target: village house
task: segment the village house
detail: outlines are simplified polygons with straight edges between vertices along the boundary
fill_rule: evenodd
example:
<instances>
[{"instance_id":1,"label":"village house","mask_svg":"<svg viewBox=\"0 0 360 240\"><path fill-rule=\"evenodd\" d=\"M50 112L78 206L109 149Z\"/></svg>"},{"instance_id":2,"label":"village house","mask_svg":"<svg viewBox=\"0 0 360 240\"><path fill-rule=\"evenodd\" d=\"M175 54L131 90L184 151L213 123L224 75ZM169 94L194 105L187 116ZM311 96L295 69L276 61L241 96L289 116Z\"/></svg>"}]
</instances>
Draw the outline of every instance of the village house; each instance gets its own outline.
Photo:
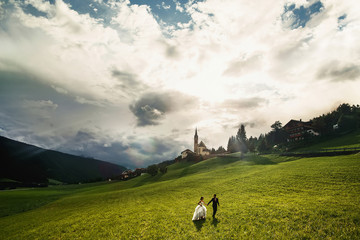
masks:
<instances>
[{"instance_id":1,"label":"village house","mask_svg":"<svg viewBox=\"0 0 360 240\"><path fill-rule=\"evenodd\" d=\"M183 159L187 157L189 153L192 154L194 154L194 152L189 149L187 149L181 152L181 154L182 159Z\"/></svg>"},{"instance_id":2,"label":"village house","mask_svg":"<svg viewBox=\"0 0 360 240\"><path fill-rule=\"evenodd\" d=\"M300 121L291 119L283 128L287 132L289 136L287 140L289 142L294 141L303 140L305 135L308 134L312 135L313 136L318 136L319 134L314 128L312 125L312 122L303 122L300 118Z\"/></svg>"}]
</instances>

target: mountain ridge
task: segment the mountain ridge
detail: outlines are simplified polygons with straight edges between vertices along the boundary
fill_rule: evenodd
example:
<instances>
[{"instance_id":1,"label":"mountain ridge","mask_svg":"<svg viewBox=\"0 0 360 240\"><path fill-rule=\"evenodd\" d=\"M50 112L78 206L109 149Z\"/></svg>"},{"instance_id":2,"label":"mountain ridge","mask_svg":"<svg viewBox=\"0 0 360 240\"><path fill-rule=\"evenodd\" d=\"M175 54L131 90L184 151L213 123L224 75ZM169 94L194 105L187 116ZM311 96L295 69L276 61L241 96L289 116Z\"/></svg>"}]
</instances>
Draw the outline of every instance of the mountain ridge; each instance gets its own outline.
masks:
<instances>
[{"instance_id":1,"label":"mountain ridge","mask_svg":"<svg viewBox=\"0 0 360 240\"><path fill-rule=\"evenodd\" d=\"M120 175L126 168L125 167L101 160L85 157L77 156L53 150L44 149L33 145L17 141L1 136L0 137L0 154L1 158L0 162L1 166L0 174L0 178L13 180L24 183L47 183L51 179L64 183L69 183L90 182L102 180Z\"/></svg>"}]
</instances>

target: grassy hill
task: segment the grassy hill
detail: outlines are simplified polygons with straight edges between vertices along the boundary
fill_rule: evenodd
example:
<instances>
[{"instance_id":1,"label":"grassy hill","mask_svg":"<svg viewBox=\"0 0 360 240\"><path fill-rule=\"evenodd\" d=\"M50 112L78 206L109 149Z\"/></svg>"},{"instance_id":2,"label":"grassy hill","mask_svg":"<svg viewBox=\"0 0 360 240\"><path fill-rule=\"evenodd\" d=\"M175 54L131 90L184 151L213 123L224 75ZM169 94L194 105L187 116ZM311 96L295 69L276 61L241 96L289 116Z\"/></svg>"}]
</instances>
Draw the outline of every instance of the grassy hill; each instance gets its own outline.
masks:
<instances>
[{"instance_id":1,"label":"grassy hill","mask_svg":"<svg viewBox=\"0 0 360 240\"><path fill-rule=\"evenodd\" d=\"M12 140L0 136L0 167L0 179L11 179L19 182L32 183L46 183L50 180L50 183L72 183L85 182L104 179L110 177L120 175L126 168L118 165L98 160L66 154L50 150L46 150L41 148Z\"/></svg>"},{"instance_id":2,"label":"grassy hill","mask_svg":"<svg viewBox=\"0 0 360 240\"><path fill-rule=\"evenodd\" d=\"M360 130L356 131L349 133L342 136L334 136L316 143L314 143L308 146L296 149L295 151L302 152L318 151L320 150L338 148L351 148L360 147Z\"/></svg>"},{"instance_id":3,"label":"grassy hill","mask_svg":"<svg viewBox=\"0 0 360 240\"><path fill-rule=\"evenodd\" d=\"M249 155L242 160L237 153L226 157L218 157L194 164L186 162L170 165L167 173L153 177L146 175L123 182L100 183L50 187L46 189L34 189L19 191L0 191L0 239L179 239L359 239L360 231L358 227L360 223L360 154L335 157L304 158L282 157L275 155L265 155L261 156ZM203 195L208 202L215 192L219 196L220 204L216 220L211 217L212 209L208 206L208 218L204 221L191 222L191 218L199 198Z\"/></svg>"}]
</instances>

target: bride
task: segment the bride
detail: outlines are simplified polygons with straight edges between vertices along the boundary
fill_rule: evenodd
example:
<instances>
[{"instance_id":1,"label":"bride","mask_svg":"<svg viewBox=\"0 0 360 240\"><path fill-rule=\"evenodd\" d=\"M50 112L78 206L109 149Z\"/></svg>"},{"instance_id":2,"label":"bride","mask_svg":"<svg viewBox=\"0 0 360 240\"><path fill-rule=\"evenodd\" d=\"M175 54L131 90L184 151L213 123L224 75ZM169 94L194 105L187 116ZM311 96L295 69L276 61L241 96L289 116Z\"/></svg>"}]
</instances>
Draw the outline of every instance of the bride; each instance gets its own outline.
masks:
<instances>
[{"instance_id":1,"label":"bride","mask_svg":"<svg viewBox=\"0 0 360 240\"><path fill-rule=\"evenodd\" d=\"M205 204L203 200L205 198L201 197L199 203L198 201L198 205L195 209L195 211L192 219L193 221L196 220L205 219L206 215L207 208L206 210Z\"/></svg>"}]
</instances>

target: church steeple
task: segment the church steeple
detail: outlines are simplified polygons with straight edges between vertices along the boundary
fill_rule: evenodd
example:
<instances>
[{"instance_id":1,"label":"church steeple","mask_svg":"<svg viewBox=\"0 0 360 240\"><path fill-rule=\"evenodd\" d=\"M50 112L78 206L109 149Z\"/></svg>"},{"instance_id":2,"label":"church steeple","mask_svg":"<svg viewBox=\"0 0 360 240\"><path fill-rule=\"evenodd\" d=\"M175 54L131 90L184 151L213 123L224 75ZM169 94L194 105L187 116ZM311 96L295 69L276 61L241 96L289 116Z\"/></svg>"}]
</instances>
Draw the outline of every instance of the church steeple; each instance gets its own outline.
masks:
<instances>
[{"instance_id":1,"label":"church steeple","mask_svg":"<svg viewBox=\"0 0 360 240\"><path fill-rule=\"evenodd\" d=\"M194 153L197 154L198 154L198 140L197 129L196 127L194 138Z\"/></svg>"}]
</instances>

